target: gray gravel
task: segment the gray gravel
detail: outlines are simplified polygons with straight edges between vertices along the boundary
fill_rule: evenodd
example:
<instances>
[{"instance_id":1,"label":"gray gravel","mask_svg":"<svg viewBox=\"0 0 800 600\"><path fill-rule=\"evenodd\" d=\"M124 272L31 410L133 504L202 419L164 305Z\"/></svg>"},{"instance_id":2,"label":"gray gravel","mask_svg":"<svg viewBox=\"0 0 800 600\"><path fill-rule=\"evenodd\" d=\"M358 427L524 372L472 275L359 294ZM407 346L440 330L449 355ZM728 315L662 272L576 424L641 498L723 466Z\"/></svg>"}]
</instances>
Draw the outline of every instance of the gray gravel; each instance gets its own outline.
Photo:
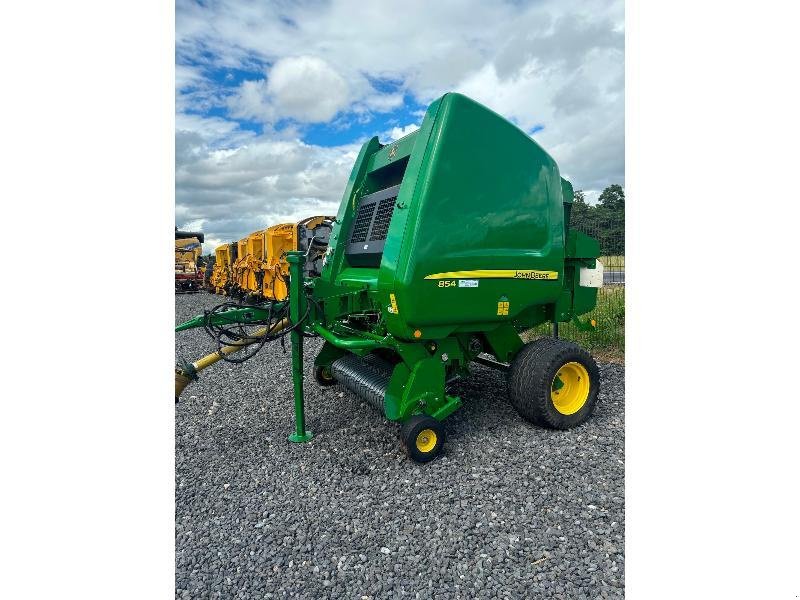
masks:
<instances>
[{"instance_id":1,"label":"gray gravel","mask_svg":"<svg viewBox=\"0 0 800 600\"><path fill-rule=\"evenodd\" d=\"M399 446L397 425L385 421L370 407L337 386L323 389L316 386L309 368L320 342L306 342L306 405L308 426L316 435L310 444L292 445L285 439L293 427L293 402L289 356L276 344L241 366L217 363L186 389L176 410L176 598L604 598L624 595L624 367L601 364L602 392L594 418L576 430L556 433L524 423L508 403L503 374L477 365L471 378L456 385L465 406L446 421L448 437L444 456L424 466L409 461ZM211 351L211 342L200 329L176 334L176 355L193 360ZM176 323L220 302L220 297L204 293L176 296Z\"/></svg>"}]
</instances>

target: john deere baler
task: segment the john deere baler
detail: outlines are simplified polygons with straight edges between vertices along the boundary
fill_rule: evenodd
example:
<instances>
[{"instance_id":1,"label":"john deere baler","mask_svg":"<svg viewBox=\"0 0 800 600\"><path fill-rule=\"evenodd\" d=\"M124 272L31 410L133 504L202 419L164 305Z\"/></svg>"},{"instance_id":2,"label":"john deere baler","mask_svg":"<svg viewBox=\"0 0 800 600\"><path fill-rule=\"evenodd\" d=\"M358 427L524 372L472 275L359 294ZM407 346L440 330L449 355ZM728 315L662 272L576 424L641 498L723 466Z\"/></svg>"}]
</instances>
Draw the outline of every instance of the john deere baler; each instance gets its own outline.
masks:
<instances>
[{"instance_id":1,"label":"john deere baler","mask_svg":"<svg viewBox=\"0 0 800 600\"><path fill-rule=\"evenodd\" d=\"M269 341L291 333L297 422L293 442L311 439L304 425L302 335L316 334L325 341L313 364L318 385L340 385L369 402L388 419L402 423L400 440L412 458L424 462L438 456L445 439L443 420L461 405L461 399L450 391L450 382L468 375L474 362L508 371L508 398L524 418L542 426L564 429L581 424L593 411L599 388L598 368L589 354L573 343L549 336L524 344L519 333L541 323L573 321L586 328L577 318L593 308L602 278L598 242L568 227L573 191L550 156L525 133L495 113L460 94L447 94L430 105L419 130L391 144L382 145L376 136L364 144L352 170L318 276L304 268L304 252L289 253L289 300L244 307L224 305L180 326L178 330L202 325L217 341L218 353L176 369L176 395L202 368L245 349L247 358Z\"/></svg>"}]
</instances>

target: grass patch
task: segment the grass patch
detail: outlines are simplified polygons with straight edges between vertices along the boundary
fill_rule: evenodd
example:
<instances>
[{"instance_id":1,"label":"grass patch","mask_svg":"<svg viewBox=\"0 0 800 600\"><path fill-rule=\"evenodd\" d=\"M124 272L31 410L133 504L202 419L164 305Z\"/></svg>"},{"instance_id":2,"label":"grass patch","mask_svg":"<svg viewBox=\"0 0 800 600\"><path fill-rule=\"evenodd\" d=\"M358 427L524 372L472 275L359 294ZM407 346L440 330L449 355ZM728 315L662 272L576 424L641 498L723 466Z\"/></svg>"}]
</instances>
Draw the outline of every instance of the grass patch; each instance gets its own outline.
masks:
<instances>
[{"instance_id":1,"label":"grass patch","mask_svg":"<svg viewBox=\"0 0 800 600\"><path fill-rule=\"evenodd\" d=\"M607 256L601 256L597 259L603 264L606 271L613 270L617 271L625 269L625 255L609 255Z\"/></svg>"},{"instance_id":2,"label":"grass patch","mask_svg":"<svg viewBox=\"0 0 800 600\"><path fill-rule=\"evenodd\" d=\"M625 339L624 333L625 321L625 286L610 286L598 289L597 306L593 311L579 318L583 322L592 319L596 319L597 325L592 331L580 331L571 323L559 323L559 337L574 341L590 351L599 361L624 363ZM551 334L551 324L547 323L536 327L523 333L522 337L526 341Z\"/></svg>"}]
</instances>

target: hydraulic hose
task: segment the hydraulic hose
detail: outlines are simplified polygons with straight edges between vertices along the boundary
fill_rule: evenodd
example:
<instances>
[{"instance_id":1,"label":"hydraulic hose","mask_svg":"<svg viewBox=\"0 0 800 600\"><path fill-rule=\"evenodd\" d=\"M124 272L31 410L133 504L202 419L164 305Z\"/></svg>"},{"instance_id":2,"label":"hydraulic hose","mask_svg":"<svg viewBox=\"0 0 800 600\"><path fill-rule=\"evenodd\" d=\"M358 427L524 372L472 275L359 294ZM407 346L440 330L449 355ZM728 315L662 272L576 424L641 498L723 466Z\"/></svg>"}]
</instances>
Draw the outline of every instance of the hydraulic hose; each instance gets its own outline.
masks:
<instances>
[{"instance_id":1,"label":"hydraulic hose","mask_svg":"<svg viewBox=\"0 0 800 600\"><path fill-rule=\"evenodd\" d=\"M226 356L240 351L266 335L278 332L289 326L290 322L288 318L283 318L273 326L260 328L239 342L224 346L220 349L203 357L192 363L175 367L175 398L177 402L180 395L190 382L197 378L198 372L214 364Z\"/></svg>"}]
</instances>

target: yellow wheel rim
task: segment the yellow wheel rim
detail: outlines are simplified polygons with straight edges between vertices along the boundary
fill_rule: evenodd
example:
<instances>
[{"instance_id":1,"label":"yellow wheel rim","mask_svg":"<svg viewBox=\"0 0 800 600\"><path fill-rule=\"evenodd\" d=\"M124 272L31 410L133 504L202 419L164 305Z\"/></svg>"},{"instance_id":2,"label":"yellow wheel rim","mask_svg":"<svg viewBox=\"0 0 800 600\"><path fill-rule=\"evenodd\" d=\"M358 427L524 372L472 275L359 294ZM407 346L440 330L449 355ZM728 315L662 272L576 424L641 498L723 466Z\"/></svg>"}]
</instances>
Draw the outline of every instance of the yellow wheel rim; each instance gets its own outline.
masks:
<instances>
[{"instance_id":1,"label":"yellow wheel rim","mask_svg":"<svg viewBox=\"0 0 800 600\"><path fill-rule=\"evenodd\" d=\"M431 429L424 429L417 435L416 442L416 446L419 451L423 453L427 453L433 450L437 442L437 434Z\"/></svg>"},{"instance_id":2,"label":"yellow wheel rim","mask_svg":"<svg viewBox=\"0 0 800 600\"><path fill-rule=\"evenodd\" d=\"M571 415L579 411L587 401L590 389L590 380L588 372L584 366L577 362L568 362L561 367L554 378L551 388L551 399L557 411L562 414Z\"/></svg>"}]
</instances>

